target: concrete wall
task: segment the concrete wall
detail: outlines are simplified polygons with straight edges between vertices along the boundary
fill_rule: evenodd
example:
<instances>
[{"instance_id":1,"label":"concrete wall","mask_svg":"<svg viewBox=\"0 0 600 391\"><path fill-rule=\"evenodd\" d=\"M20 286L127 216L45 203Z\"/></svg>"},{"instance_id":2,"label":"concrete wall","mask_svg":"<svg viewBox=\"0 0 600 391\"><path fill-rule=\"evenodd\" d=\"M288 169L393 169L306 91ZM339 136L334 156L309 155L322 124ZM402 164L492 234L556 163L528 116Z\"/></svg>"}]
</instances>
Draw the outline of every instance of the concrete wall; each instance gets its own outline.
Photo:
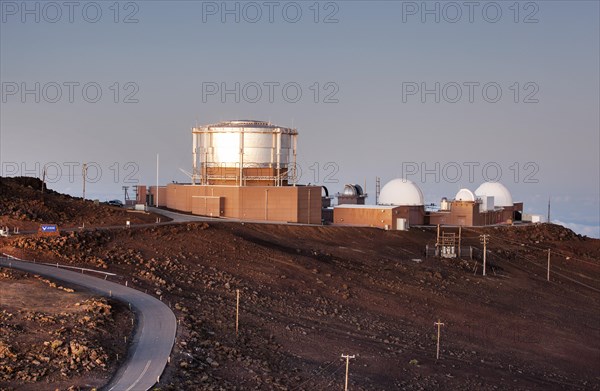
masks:
<instances>
[{"instance_id":1,"label":"concrete wall","mask_svg":"<svg viewBox=\"0 0 600 391\"><path fill-rule=\"evenodd\" d=\"M192 196L192 213L196 215L213 216L215 217L223 215L224 211L223 207L224 201L223 197L201 196Z\"/></svg>"},{"instance_id":2,"label":"concrete wall","mask_svg":"<svg viewBox=\"0 0 600 391\"><path fill-rule=\"evenodd\" d=\"M337 225L370 226L384 229L387 225L389 229L396 229L395 224L395 216L400 217L398 214L398 208L375 209L369 208L338 208L334 207L334 218L333 223Z\"/></svg>"},{"instance_id":3,"label":"concrete wall","mask_svg":"<svg viewBox=\"0 0 600 391\"><path fill-rule=\"evenodd\" d=\"M158 205L159 207L163 207L167 206L167 197L168 199L167 187L163 186L159 186L158 189ZM156 204L156 186L150 186L149 189L149 194L152 194L154 198L153 205L150 206L155 206Z\"/></svg>"},{"instance_id":4,"label":"concrete wall","mask_svg":"<svg viewBox=\"0 0 600 391\"><path fill-rule=\"evenodd\" d=\"M351 208L338 208L334 207L334 212L333 223L341 225L355 225L376 227L384 229L387 225L389 229L396 230L398 223L398 218L405 218L410 225L423 225L425 221L425 215L423 206L398 206L393 208L365 208L361 207Z\"/></svg>"},{"instance_id":5,"label":"concrete wall","mask_svg":"<svg viewBox=\"0 0 600 391\"><path fill-rule=\"evenodd\" d=\"M315 186L283 186L279 187L267 186L209 186L174 184L167 185L166 206L171 209L198 214L205 214L199 212L206 212L199 200L203 197L215 197L220 198L220 216L248 220L292 222L321 224L321 187Z\"/></svg>"},{"instance_id":6,"label":"concrete wall","mask_svg":"<svg viewBox=\"0 0 600 391\"><path fill-rule=\"evenodd\" d=\"M137 186L137 191L136 204L146 204L147 187L144 185L142 186Z\"/></svg>"},{"instance_id":7,"label":"concrete wall","mask_svg":"<svg viewBox=\"0 0 600 391\"><path fill-rule=\"evenodd\" d=\"M300 187L295 187L297 193L298 207L297 205L296 221L301 223L320 224L322 223L321 209L322 202L321 198L322 190L321 186L304 186Z\"/></svg>"}]
</instances>

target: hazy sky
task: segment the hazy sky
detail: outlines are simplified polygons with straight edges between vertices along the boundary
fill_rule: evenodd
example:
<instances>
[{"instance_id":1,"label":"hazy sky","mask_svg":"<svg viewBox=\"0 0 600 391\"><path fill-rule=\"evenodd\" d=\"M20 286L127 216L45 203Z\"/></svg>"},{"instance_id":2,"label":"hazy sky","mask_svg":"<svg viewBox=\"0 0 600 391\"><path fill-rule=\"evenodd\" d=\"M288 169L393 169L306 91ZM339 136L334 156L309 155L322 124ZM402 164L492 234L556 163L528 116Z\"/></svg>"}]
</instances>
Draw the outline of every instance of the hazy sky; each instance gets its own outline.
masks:
<instances>
[{"instance_id":1,"label":"hazy sky","mask_svg":"<svg viewBox=\"0 0 600 391\"><path fill-rule=\"evenodd\" d=\"M1 2L0 35L0 77L2 84L0 155L3 175L36 175L46 163L53 188L81 195L81 163L91 161L91 183L99 169L103 172L97 182L88 184L88 195L102 199L119 198L123 184L155 183L155 154L160 153L160 182L187 181L180 168L191 171L191 126L229 119L259 119L298 129L301 182L327 185L331 192L340 191L345 183L365 183L373 204L376 175L384 182L403 175L421 185L427 202L439 202L440 196L452 197L462 186L474 190L485 178L501 180L511 191L515 200L524 200L526 211L545 214L549 195L552 199L552 218L589 235L600 236L599 1L473 2L340 1L258 2L147 1L127 2Z\"/></svg>"}]
</instances>

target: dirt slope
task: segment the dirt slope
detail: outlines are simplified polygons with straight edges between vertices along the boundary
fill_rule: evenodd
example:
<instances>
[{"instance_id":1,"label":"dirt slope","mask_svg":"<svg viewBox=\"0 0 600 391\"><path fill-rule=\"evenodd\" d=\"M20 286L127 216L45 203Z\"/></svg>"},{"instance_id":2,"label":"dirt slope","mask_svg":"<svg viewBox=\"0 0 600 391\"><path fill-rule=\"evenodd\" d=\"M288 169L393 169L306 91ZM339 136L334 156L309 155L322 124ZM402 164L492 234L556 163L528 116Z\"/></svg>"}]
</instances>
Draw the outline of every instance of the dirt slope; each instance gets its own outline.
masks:
<instances>
[{"instance_id":1,"label":"dirt slope","mask_svg":"<svg viewBox=\"0 0 600 391\"><path fill-rule=\"evenodd\" d=\"M57 238L13 238L0 241L1 250L73 264L107 268L125 277L135 286L170 302L182 324L173 360L164 377L161 389L220 390L325 390L342 388L344 365L340 354L359 354L351 361L350 380L351 390L497 390L600 389L600 241L581 237L559 226L550 225L463 230L463 245L479 247L479 233L490 233L488 276L481 277L481 263L474 274L475 260L441 260L424 258L425 245L435 244L435 229L417 229L406 232L389 232L365 228L317 227L213 223L176 225L151 228L70 233ZM440 361L435 362L435 320L443 321ZM235 337L235 289L241 290L240 335ZM546 281L546 248L552 248L553 281Z\"/></svg>"},{"instance_id":2,"label":"dirt slope","mask_svg":"<svg viewBox=\"0 0 600 391\"><path fill-rule=\"evenodd\" d=\"M85 201L44 188L44 192L42 194L42 181L36 178L26 177L4 178L0 176L0 226L18 227L22 230L37 230L40 223L58 224L60 228L79 227L83 225L92 226L101 226L124 225L126 220L130 220L132 224L151 223L156 222L156 216L148 214L129 212L123 208L115 207L104 204L97 204L89 200Z\"/></svg>"}]
</instances>

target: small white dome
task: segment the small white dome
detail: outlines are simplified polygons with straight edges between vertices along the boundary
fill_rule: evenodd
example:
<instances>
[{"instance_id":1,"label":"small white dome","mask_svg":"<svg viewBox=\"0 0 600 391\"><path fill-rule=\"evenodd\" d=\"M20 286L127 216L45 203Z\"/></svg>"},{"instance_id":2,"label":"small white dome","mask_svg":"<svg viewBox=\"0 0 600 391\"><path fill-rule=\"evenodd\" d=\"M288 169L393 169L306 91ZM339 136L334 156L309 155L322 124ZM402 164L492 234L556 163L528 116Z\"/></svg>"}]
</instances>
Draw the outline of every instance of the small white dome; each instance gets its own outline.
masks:
<instances>
[{"instance_id":1,"label":"small white dome","mask_svg":"<svg viewBox=\"0 0 600 391\"><path fill-rule=\"evenodd\" d=\"M420 206L424 205L424 198L422 193L418 186L411 181L406 179L399 178L391 180L382 189L379 196L378 203L382 205L411 206Z\"/></svg>"},{"instance_id":2,"label":"small white dome","mask_svg":"<svg viewBox=\"0 0 600 391\"><path fill-rule=\"evenodd\" d=\"M465 188L461 188L457 193L454 199L457 201L470 201L475 202L476 198L475 194L470 190Z\"/></svg>"},{"instance_id":3,"label":"small white dome","mask_svg":"<svg viewBox=\"0 0 600 391\"><path fill-rule=\"evenodd\" d=\"M480 197L489 196L494 196L494 206L505 207L513 206L513 202L511 194L505 186L498 182L485 182L476 189L475 192L476 196Z\"/></svg>"}]
</instances>

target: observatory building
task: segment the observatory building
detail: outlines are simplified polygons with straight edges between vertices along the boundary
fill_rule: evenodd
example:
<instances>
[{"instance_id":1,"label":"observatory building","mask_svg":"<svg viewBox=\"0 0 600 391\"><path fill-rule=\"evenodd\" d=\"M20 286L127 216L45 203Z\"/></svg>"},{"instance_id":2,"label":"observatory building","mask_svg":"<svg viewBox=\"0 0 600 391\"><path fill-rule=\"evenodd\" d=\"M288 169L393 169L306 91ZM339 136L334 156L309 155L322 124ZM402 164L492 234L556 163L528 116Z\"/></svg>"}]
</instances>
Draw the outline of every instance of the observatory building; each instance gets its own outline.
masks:
<instances>
[{"instance_id":1,"label":"observatory building","mask_svg":"<svg viewBox=\"0 0 600 391\"><path fill-rule=\"evenodd\" d=\"M427 216L428 223L434 225L480 226L505 223L510 223L521 220L523 208L523 202L514 203L510 192L505 186L498 182L485 182L473 192L468 189L463 188L458 191L453 200L449 201L445 198L441 200L439 212L429 212Z\"/></svg>"},{"instance_id":2,"label":"observatory building","mask_svg":"<svg viewBox=\"0 0 600 391\"><path fill-rule=\"evenodd\" d=\"M150 187L150 197L149 204L155 204L157 194L159 206L192 214L248 220L321 224L322 190L320 186L303 186L295 183L297 130L274 125L267 122L248 120L236 120L192 128L192 145L193 171L191 175L192 184L169 184L165 187Z\"/></svg>"},{"instance_id":3,"label":"observatory building","mask_svg":"<svg viewBox=\"0 0 600 391\"><path fill-rule=\"evenodd\" d=\"M202 185L263 186L283 186L288 185L289 178L295 174L294 170L296 163L297 130L276 126L266 122L240 120L223 122L216 124L192 128L193 146L193 173L192 182Z\"/></svg>"},{"instance_id":4,"label":"observatory building","mask_svg":"<svg viewBox=\"0 0 600 391\"><path fill-rule=\"evenodd\" d=\"M442 199L439 209L426 210L423 194L420 188L410 180L399 178L389 181L376 196L376 205L366 205L366 191L359 184L346 184L342 192L336 194L338 203L332 207L328 189L320 186L305 186L297 183L297 130L255 120L233 120L192 128L192 170L189 184L173 183L163 186L137 186L136 199L137 204L148 204L197 215L247 220L315 224L332 223L336 225L367 226L393 230L406 230L412 225L437 225L478 226L507 223L522 220L523 203L514 203L508 188L497 182L485 182L474 191L464 188L459 190L452 200ZM379 189L379 179L375 188Z\"/></svg>"},{"instance_id":5,"label":"observatory building","mask_svg":"<svg viewBox=\"0 0 600 391\"><path fill-rule=\"evenodd\" d=\"M424 224L425 218L423 194L417 185L409 180L398 178L390 181L382 188L377 205L370 205L346 203L334 207L334 224L343 225L368 226L394 230L398 229L402 230L406 229L411 225L420 225Z\"/></svg>"}]
</instances>

